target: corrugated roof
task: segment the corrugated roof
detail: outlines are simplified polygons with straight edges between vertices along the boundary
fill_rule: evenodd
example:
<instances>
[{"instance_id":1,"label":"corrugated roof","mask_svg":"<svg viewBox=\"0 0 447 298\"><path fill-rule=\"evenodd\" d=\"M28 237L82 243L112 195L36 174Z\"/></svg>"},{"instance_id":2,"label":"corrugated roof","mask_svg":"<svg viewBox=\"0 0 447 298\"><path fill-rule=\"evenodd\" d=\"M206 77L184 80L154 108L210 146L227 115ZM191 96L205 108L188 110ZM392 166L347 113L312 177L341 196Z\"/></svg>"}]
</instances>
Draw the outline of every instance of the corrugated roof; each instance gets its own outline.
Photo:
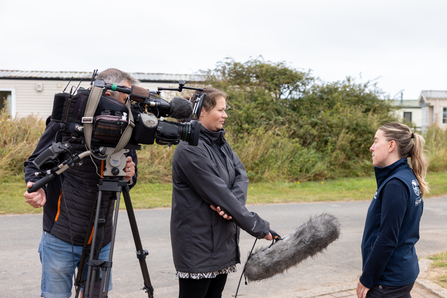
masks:
<instances>
[{"instance_id":1,"label":"corrugated roof","mask_svg":"<svg viewBox=\"0 0 447 298\"><path fill-rule=\"evenodd\" d=\"M447 91L431 90L423 90L422 92L421 90L421 95L427 99L438 98L447 98Z\"/></svg>"},{"instance_id":2,"label":"corrugated roof","mask_svg":"<svg viewBox=\"0 0 447 298\"><path fill-rule=\"evenodd\" d=\"M91 79L93 71L34 71L12 70L0 70L0 79L57 79L68 80L72 78L75 80L82 79ZM137 72L135 73L129 73L134 77L139 80L143 82L148 81L177 81L181 80L190 81L202 81L203 79L200 75L180 74L149 73Z\"/></svg>"}]
</instances>

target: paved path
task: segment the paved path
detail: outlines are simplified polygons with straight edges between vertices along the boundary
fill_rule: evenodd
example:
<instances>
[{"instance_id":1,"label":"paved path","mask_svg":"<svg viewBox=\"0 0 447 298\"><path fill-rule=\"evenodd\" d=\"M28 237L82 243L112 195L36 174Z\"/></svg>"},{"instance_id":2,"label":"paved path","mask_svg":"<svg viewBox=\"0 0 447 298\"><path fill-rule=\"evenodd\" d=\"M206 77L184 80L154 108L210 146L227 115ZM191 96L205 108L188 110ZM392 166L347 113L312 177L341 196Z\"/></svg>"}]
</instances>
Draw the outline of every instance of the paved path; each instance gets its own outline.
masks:
<instances>
[{"instance_id":1,"label":"paved path","mask_svg":"<svg viewBox=\"0 0 447 298\"><path fill-rule=\"evenodd\" d=\"M255 211L270 222L273 229L284 237L308 220L310 216L315 216L325 212L335 215L341 221L341 236L337 241L331 244L325 252L303 262L286 272L264 281L250 283L246 285L242 282L237 296L243 298L278 297L312 297L326 295L333 297L351 296L361 271L360 245L366 213L369 202L329 202L323 203L283 204L249 206L250 210ZM40 265L37 249L41 234L41 215L0 216L0 281L1 297L38 297L40 286ZM172 261L169 233L170 208L163 209L139 210L135 212L143 246L150 254L147 260L151 280L155 289L155 298L177 297L178 288ZM148 297L141 289L143 283L139 264L134 254L135 249L126 212L120 212L114 256L114 265L113 278L114 290L109 293L109 297ZM426 199L421 225L421 239L417 245L418 257L423 258L447 250L447 197ZM229 275L223 297L234 297L242 267L238 265L238 273ZM241 249L243 264L255 239L244 232L241 235ZM428 289L418 282L414 291L414 297L434 297L415 292ZM269 242L259 239L257 246L267 246Z\"/></svg>"}]
</instances>

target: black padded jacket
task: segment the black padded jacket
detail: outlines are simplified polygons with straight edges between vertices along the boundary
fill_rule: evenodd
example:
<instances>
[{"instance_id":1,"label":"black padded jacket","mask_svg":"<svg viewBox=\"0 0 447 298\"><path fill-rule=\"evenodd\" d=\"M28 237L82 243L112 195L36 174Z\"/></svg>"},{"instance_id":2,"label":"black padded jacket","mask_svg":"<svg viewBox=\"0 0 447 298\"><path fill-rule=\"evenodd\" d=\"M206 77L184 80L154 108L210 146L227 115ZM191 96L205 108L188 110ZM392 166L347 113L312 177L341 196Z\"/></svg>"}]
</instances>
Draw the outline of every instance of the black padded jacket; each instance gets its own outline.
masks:
<instances>
[{"instance_id":1,"label":"black padded jacket","mask_svg":"<svg viewBox=\"0 0 447 298\"><path fill-rule=\"evenodd\" d=\"M199 273L217 271L240 262L239 241L239 227L255 237L262 238L269 233L269 223L255 213L250 211L245 207L248 185L248 179L244 166L224 138L225 130L211 132L202 127L198 146L189 146L183 141L177 146L174 156L172 166L172 176L173 186L171 220L171 241L175 268L180 272ZM219 206L234 219L230 221L223 218L210 208L210 205Z\"/></svg>"},{"instance_id":2,"label":"black padded jacket","mask_svg":"<svg viewBox=\"0 0 447 298\"><path fill-rule=\"evenodd\" d=\"M101 167L101 161L90 157L85 157L82 161L82 165L77 165L65 171L59 176L43 187L46 193L46 203L43 208L43 230L64 241L76 245L84 245L88 230L90 219L96 206L96 202L98 195L98 186L100 179L99 174ZM74 139L69 135L62 133L63 124L56 122L49 122L45 131L41 137L35 150L24 164L25 182L35 182L41 178L34 175L37 169L33 163L33 161L38 155L51 146L52 142L68 141L71 145L71 152L78 153L85 151L85 145L81 143L79 139ZM102 246L107 245L111 240L113 208L110 208L107 225L104 234ZM101 211L105 214L107 209L110 193L103 192L101 204ZM137 164L137 157L134 149L125 154L131 156L135 164ZM132 179L132 187L137 182L137 173ZM68 157L63 154L59 155L59 160L64 160Z\"/></svg>"}]
</instances>

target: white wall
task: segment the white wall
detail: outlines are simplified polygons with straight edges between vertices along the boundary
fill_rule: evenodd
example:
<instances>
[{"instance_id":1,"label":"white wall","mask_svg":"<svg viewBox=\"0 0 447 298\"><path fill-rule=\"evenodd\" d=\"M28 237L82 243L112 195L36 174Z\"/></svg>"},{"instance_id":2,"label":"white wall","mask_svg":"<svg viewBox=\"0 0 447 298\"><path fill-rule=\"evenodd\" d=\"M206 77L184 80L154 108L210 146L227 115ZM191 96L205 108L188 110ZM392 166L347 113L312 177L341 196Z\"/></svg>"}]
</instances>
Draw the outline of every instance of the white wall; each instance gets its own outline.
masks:
<instances>
[{"instance_id":1,"label":"white wall","mask_svg":"<svg viewBox=\"0 0 447 298\"><path fill-rule=\"evenodd\" d=\"M404 117L404 112L411 112L412 114L412 123L414 123L415 124L417 129L421 129L422 127L422 109L420 108L413 108L407 107L409 108L402 108L396 111L397 116L402 120Z\"/></svg>"},{"instance_id":2,"label":"white wall","mask_svg":"<svg viewBox=\"0 0 447 298\"><path fill-rule=\"evenodd\" d=\"M430 125L434 124L443 129L447 129L447 123L442 123L443 112L443 108L447 107L447 99L443 98L435 98L433 99L429 99L423 102L425 103L422 109L422 130L425 132Z\"/></svg>"}]
</instances>

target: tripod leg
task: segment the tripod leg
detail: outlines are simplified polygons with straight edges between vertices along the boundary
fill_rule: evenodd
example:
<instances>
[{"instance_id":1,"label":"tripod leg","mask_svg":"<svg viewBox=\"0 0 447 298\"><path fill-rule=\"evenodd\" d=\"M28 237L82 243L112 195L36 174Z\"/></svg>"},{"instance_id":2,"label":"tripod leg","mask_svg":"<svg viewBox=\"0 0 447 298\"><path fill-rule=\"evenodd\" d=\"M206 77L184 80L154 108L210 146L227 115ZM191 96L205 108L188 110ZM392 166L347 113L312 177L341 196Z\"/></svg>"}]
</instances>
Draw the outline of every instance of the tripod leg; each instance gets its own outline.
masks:
<instances>
[{"instance_id":1,"label":"tripod leg","mask_svg":"<svg viewBox=\"0 0 447 298\"><path fill-rule=\"evenodd\" d=\"M90 255L88 267L88 272L84 292L84 298L107 297L110 274L112 264L112 260L115 229L119 210L119 199L122 188L117 180L100 180L96 212L93 230ZM98 260L100 254L109 213L113 199L116 199L116 208L114 211L114 221L115 225L113 227L108 261L104 261ZM101 209L101 202L103 191L108 191L112 192L112 196L109 199L107 210L105 215L103 209ZM104 288L105 281L107 281L107 286ZM98 282L101 285L98 287Z\"/></svg>"},{"instance_id":2,"label":"tripod leg","mask_svg":"<svg viewBox=\"0 0 447 298\"><path fill-rule=\"evenodd\" d=\"M92 238L90 255L89 258L89 262L87 278L84 290L85 297L93 297L94 286L94 282L96 278L97 274L97 268L94 264L96 259L96 255L99 255L99 253L94 252L97 242L98 225L101 210L102 192L101 188L98 193L97 205L93 230L93 234ZM102 238L101 241L102 243Z\"/></svg>"},{"instance_id":3,"label":"tripod leg","mask_svg":"<svg viewBox=\"0 0 447 298\"><path fill-rule=\"evenodd\" d=\"M111 244L110 249L109 258L109 262L110 266L112 264L114 248L118 218L119 212L119 208L121 192L123 186L128 189L127 185L127 181L123 180L119 180L119 191L117 191L117 195L116 200L114 216L113 220ZM111 266L106 272L105 278L103 277L102 281L101 286L104 290L104 280L105 282L105 293L104 298L107 298L109 284L110 278L110 274Z\"/></svg>"},{"instance_id":4,"label":"tripod leg","mask_svg":"<svg viewBox=\"0 0 447 298\"><path fill-rule=\"evenodd\" d=\"M137 257L139 261L144 281L144 289L148 294L148 298L153 298L154 290L151 283L147 266L145 259L148 254L147 250L143 250L141 241L137 225L135 216L132 205L129 193L129 188L126 183L126 186L123 192L123 195L130 224L135 244L136 249Z\"/></svg>"},{"instance_id":5,"label":"tripod leg","mask_svg":"<svg viewBox=\"0 0 447 298\"><path fill-rule=\"evenodd\" d=\"M78 266L78 270L75 281L75 285L76 291L75 298L78 298L80 293L81 288L84 287L84 274L87 262L90 252L90 248L88 247L89 243L90 235L91 235L93 231L94 221L94 217L95 213L93 209L92 212L88 230L84 244L80 261Z\"/></svg>"},{"instance_id":6,"label":"tripod leg","mask_svg":"<svg viewBox=\"0 0 447 298\"><path fill-rule=\"evenodd\" d=\"M78 298L81 290L85 285L84 279L85 269L87 265L87 261L91 252L93 255L93 259L96 260L98 259L102 249L102 245L106 226L109 219L110 210L113 205L111 200L109 200L106 212L100 211L100 217L96 223L95 222L96 207L92 211L92 212L87 234L84 244L80 261L78 266L78 270L75 281L76 293L75 297ZM93 232L95 226L100 233L99 237L97 234L96 239L100 240L95 243L95 247L92 248L90 245L93 238ZM104 266L104 264L97 264L97 266ZM97 290L94 291L97 292Z\"/></svg>"},{"instance_id":7,"label":"tripod leg","mask_svg":"<svg viewBox=\"0 0 447 298\"><path fill-rule=\"evenodd\" d=\"M99 256L99 249L97 255L95 252L95 258L92 260L92 253L89 262L89 267L86 287L84 292L89 294L84 298L108 297L108 289L112 263L117 223L119 211L120 194L123 186L127 186L127 182L125 180L107 179L101 179L99 186L99 193L102 197L102 191L109 191L116 195L110 199L116 199L116 206L115 206L113 222L109 256L107 261L101 261L97 260ZM99 290L99 296L93 296L93 292L95 287L95 278L97 281L102 271L102 275ZM95 247L96 235L97 229L94 229L93 236L92 247ZM98 212L94 221L97 222ZM99 273L96 269L99 268ZM101 243L99 243L101 246L102 240L101 238ZM99 203L97 209L100 206ZM110 207L110 200L109 205Z\"/></svg>"}]
</instances>

